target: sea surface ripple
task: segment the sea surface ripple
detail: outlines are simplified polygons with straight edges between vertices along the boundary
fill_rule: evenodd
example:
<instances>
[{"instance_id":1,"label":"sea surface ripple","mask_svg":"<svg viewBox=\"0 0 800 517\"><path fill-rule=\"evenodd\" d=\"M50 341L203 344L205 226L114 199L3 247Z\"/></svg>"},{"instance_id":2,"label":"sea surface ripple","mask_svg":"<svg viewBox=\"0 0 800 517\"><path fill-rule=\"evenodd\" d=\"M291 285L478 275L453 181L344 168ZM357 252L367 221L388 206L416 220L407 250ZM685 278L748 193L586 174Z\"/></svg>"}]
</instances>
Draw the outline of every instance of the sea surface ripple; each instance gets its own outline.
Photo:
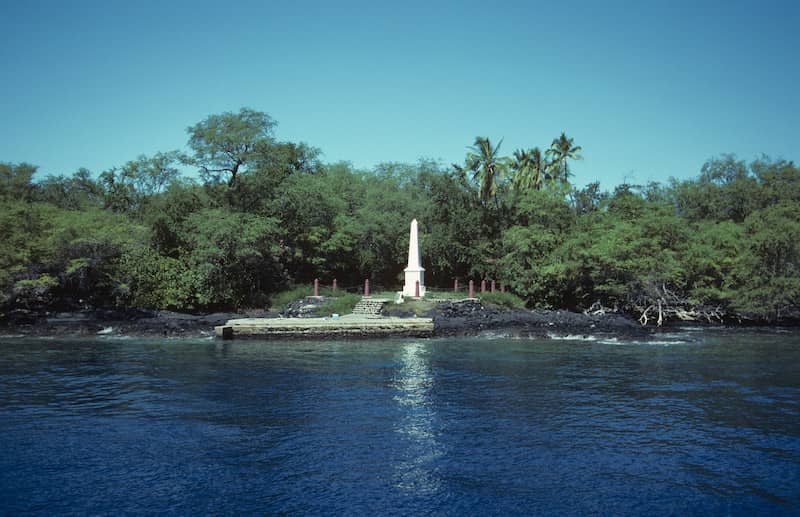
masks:
<instances>
[{"instance_id":1,"label":"sea surface ripple","mask_svg":"<svg viewBox=\"0 0 800 517\"><path fill-rule=\"evenodd\" d=\"M264 514L499 515L518 514L615 515L670 514L797 515L800 511L800 333L769 330L731 331L687 329L649 343L571 339L553 340L465 339L285 342L182 340L47 339L0 338L0 514Z\"/></svg>"}]
</instances>

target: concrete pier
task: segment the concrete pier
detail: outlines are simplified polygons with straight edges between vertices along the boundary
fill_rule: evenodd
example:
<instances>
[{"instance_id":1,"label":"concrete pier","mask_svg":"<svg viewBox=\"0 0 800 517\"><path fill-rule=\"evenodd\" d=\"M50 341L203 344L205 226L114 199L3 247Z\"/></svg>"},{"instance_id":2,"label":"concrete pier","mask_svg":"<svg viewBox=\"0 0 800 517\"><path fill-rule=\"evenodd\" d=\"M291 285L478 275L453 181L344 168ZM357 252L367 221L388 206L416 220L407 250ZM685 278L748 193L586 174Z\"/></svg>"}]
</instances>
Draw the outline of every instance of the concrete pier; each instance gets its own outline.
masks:
<instances>
[{"instance_id":1,"label":"concrete pier","mask_svg":"<svg viewBox=\"0 0 800 517\"><path fill-rule=\"evenodd\" d=\"M215 327L216 336L225 339L231 339L239 337L268 338L310 338L333 337L362 337L366 338L398 336L403 337L428 337L433 335L434 327L433 320L429 318L404 318L356 315L346 315L338 318L249 318L229 320L225 325Z\"/></svg>"}]
</instances>

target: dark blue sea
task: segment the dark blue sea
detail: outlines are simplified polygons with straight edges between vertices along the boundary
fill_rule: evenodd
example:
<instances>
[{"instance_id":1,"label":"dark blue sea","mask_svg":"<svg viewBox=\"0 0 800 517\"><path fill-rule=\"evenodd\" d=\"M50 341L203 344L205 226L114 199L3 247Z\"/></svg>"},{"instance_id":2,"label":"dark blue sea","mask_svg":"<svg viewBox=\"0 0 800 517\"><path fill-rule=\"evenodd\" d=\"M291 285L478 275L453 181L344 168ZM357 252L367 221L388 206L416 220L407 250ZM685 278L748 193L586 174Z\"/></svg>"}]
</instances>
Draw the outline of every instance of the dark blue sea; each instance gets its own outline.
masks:
<instances>
[{"instance_id":1,"label":"dark blue sea","mask_svg":"<svg viewBox=\"0 0 800 517\"><path fill-rule=\"evenodd\" d=\"M466 339L284 342L187 340L0 338L0 515L120 514L229 515L275 514L424 515L800 515L800 335L796 331L682 329L645 343L596 339L514 340L496 336Z\"/></svg>"}]
</instances>

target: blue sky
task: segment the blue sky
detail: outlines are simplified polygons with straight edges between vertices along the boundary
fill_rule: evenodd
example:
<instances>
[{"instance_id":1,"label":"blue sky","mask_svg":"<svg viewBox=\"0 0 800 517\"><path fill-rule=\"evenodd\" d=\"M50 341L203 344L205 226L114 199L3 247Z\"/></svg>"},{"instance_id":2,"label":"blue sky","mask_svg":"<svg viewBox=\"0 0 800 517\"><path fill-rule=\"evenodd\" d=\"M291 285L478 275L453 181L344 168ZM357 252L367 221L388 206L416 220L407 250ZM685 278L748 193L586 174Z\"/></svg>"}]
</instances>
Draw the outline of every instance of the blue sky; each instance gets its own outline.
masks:
<instances>
[{"instance_id":1,"label":"blue sky","mask_svg":"<svg viewBox=\"0 0 800 517\"><path fill-rule=\"evenodd\" d=\"M578 185L598 180L606 190L620 183L695 177L706 159L728 152L749 160L762 155L797 160L800 137L800 46L796 31L800 23L800 2L603 1L585 2L270 2L88 1L0 1L0 161L35 163L43 174L69 174L84 166L97 173L143 154L186 148L186 128L212 114L248 107L268 113L280 123L275 133L280 140L303 141L322 149L324 161L346 160L361 168L385 161L413 162L422 157L461 162L476 135L504 140L501 152L509 155L518 147L546 146L563 130L584 148L584 160L574 165Z\"/></svg>"}]
</instances>

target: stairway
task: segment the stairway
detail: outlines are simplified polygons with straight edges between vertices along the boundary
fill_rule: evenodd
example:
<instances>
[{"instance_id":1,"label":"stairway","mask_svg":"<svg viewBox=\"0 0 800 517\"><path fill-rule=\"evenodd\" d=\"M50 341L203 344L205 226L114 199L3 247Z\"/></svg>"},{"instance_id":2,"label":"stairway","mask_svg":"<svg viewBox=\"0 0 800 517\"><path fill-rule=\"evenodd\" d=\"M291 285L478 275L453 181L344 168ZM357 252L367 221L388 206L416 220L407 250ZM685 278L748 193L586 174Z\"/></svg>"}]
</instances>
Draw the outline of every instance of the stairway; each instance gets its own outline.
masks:
<instances>
[{"instance_id":1,"label":"stairway","mask_svg":"<svg viewBox=\"0 0 800 517\"><path fill-rule=\"evenodd\" d=\"M368 316L379 316L385 304L389 302L389 299L375 298L365 298L363 297L353 308L352 314Z\"/></svg>"}]
</instances>

